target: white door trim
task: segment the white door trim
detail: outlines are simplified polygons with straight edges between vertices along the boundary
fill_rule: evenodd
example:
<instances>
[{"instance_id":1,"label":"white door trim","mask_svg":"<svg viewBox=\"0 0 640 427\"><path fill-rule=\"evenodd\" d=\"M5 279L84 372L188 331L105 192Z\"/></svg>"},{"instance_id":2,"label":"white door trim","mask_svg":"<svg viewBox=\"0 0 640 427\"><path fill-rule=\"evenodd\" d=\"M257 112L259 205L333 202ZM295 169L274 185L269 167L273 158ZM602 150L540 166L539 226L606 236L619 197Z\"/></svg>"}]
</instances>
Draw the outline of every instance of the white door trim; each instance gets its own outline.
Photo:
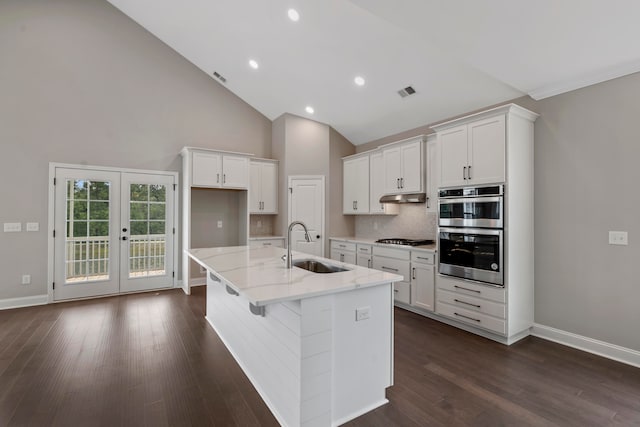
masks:
<instances>
[{"instance_id":1,"label":"white door trim","mask_svg":"<svg viewBox=\"0 0 640 427\"><path fill-rule=\"evenodd\" d=\"M288 207L287 212L287 222L285 226L285 232L292 220L292 205L291 200L292 180L299 179L320 180L322 189L322 215L320 235L321 235L321 253L324 258L325 256L326 226L326 196L325 175L288 175L287 194Z\"/></svg>"},{"instance_id":2,"label":"white door trim","mask_svg":"<svg viewBox=\"0 0 640 427\"><path fill-rule=\"evenodd\" d=\"M53 298L54 266L54 241L53 233L55 226L55 188L54 181L56 168L60 168L85 170L109 171L114 172L164 175L173 176L175 185L174 199L174 221L178 223L179 187L179 173L174 171L161 171L123 168L103 166L83 165L51 162L49 163L48 186L48 223L47 230L48 234L47 241L47 303L51 303L55 302ZM176 226L176 232L174 235L174 266L178 266L178 245L180 241L180 227ZM178 287L178 274L173 279L173 288Z\"/></svg>"}]
</instances>

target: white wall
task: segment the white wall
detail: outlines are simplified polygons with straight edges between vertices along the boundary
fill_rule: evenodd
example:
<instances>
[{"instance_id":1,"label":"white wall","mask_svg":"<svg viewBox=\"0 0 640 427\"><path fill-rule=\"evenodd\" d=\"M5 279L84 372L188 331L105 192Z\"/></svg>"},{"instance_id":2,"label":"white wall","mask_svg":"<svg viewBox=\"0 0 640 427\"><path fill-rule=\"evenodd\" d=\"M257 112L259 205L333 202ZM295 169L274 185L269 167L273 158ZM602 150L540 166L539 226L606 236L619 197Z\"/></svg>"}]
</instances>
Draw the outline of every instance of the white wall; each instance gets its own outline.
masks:
<instances>
[{"instance_id":1,"label":"white wall","mask_svg":"<svg viewBox=\"0 0 640 427\"><path fill-rule=\"evenodd\" d=\"M176 171L181 169L179 150L185 145L249 152L261 157L271 157L271 122L183 58L104 0L2 0L0 4L0 172L0 222L39 222L41 231L36 233L0 233L0 299L46 294L48 162L56 162ZM28 286L19 285L21 274L31 274L33 282Z\"/></svg>"}]
</instances>

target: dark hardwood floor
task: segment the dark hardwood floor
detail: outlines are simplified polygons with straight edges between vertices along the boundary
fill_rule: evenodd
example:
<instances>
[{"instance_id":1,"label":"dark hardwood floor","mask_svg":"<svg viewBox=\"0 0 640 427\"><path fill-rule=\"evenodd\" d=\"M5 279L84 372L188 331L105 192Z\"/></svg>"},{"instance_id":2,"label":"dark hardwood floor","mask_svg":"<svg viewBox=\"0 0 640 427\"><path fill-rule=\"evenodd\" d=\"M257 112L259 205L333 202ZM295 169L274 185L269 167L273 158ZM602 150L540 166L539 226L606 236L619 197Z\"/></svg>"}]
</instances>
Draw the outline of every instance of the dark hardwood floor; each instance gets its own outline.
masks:
<instances>
[{"instance_id":1,"label":"dark hardwood floor","mask_svg":"<svg viewBox=\"0 0 640 427\"><path fill-rule=\"evenodd\" d=\"M0 426L276 426L276 421L215 333L204 320L205 288L199 287L188 297L178 290L115 297L21 309L0 311ZM390 403L351 422L348 426L528 426L549 425L572 426L640 426L640 369L628 366L533 337L508 347L396 308L395 347L395 384L387 393Z\"/></svg>"}]
</instances>

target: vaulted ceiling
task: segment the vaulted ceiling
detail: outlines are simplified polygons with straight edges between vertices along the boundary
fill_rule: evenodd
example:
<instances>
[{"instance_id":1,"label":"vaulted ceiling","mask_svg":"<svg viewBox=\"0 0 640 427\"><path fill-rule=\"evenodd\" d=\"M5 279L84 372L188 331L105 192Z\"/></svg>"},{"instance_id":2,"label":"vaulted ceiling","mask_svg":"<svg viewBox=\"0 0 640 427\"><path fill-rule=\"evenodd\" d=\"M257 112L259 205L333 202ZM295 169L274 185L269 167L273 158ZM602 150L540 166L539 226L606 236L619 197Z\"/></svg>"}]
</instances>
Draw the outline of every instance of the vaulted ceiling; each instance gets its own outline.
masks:
<instances>
[{"instance_id":1,"label":"vaulted ceiling","mask_svg":"<svg viewBox=\"0 0 640 427\"><path fill-rule=\"evenodd\" d=\"M272 120L286 112L328 123L356 145L527 94L539 99L638 71L640 67L640 26L636 22L640 14L640 3L636 0L541 0L531 1L497 0L464 0L450 1L416 0L108 0L115 6L213 78L214 71L226 79L224 86ZM410 85L416 93L402 98L397 91ZM297 22L290 20L287 13L290 8L297 10L300 16ZM353 83L356 75L365 79L363 87ZM248 65L251 58L258 63L257 70ZM304 110L308 105L314 108L313 115Z\"/></svg>"}]
</instances>

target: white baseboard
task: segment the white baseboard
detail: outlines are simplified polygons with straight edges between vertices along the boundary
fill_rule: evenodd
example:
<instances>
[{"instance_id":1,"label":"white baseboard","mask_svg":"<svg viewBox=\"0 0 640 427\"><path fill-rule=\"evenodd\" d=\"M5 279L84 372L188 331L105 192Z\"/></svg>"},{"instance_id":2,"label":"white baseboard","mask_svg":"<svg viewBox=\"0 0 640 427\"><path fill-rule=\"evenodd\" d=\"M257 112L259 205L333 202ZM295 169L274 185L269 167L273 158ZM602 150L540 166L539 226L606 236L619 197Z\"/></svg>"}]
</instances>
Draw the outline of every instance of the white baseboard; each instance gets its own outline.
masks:
<instances>
[{"instance_id":1,"label":"white baseboard","mask_svg":"<svg viewBox=\"0 0 640 427\"><path fill-rule=\"evenodd\" d=\"M44 294L45 295L39 295L27 297L18 298L4 299L0 300L0 310L10 309L17 308L35 306L40 305L44 305L48 303L48 295Z\"/></svg>"},{"instance_id":2,"label":"white baseboard","mask_svg":"<svg viewBox=\"0 0 640 427\"><path fill-rule=\"evenodd\" d=\"M640 352L632 349L601 341L569 332L538 324L534 324L531 335L541 338L571 347L617 361L637 367L640 367Z\"/></svg>"}]
</instances>

